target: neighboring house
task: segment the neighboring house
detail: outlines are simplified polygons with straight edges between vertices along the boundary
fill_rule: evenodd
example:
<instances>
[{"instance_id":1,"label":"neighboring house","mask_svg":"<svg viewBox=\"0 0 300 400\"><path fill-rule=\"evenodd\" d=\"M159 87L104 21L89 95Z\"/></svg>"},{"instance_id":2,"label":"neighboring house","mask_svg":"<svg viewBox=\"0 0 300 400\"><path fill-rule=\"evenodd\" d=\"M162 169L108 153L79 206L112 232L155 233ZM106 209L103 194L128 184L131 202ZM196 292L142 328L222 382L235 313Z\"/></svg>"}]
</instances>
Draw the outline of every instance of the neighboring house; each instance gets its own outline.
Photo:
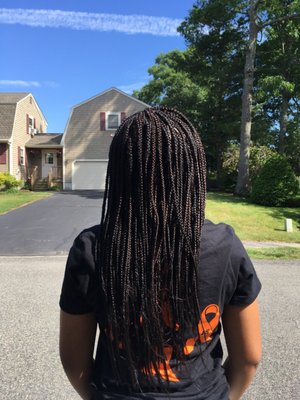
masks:
<instances>
[{"instance_id":1,"label":"neighboring house","mask_svg":"<svg viewBox=\"0 0 300 400\"><path fill-rule=\"evenodd\" d=\"M123 119L134 113L145 109L148 105L139 100L134 98L115 88L111 88L73 107L62 139L63 149L64 170L63 175L63 188L69 190L97 189L103 190L105 187L105 181L108 159L109 148L115 132Z\"/></svg>"},{"instance_id":2,"label":"neighboring house","mask_svg":"<svg viewBox=\"0 0 300 400\"><path fill-rule=\"evenodd\" d=\"M8 172L17 178L29 182L33 188L42 188L63 182L63 189L70 190L105 190L105 182L109 149L114 133L122 121L128 116L149 106L137 99L115 88L111 88L71 108L70 116L64 134L47 134L47 122L31 93L0 93L0 172Z\"/></svg>"},{"instance_id":3,"label":"neighboring house","mask_svg":"<svg viewBox=\"0 0 300 400\"><path fill-rule=\"evenodd\" d=\"M62 175L62 147L60 144L61 135L54 135L46 134L47 130L47 122L35 99L31 93L0 93L0 172L7 172L19 179L34 183L39 179L48 178L49 174L53 176Z\"/></svg>"},{"instance_id":4,"label":"neighboring house","mask_svg":"<svg viewBox=\"0 0 300 400\"><path fill-rule=\"evenodd\" d=\"M62 134L35 134L26 144L27 166L27 179L34 189L36 186L41 189L55 184L61 186L62 182L63 166L63 151L61 143Z\"/></svg>"}]
</instances>

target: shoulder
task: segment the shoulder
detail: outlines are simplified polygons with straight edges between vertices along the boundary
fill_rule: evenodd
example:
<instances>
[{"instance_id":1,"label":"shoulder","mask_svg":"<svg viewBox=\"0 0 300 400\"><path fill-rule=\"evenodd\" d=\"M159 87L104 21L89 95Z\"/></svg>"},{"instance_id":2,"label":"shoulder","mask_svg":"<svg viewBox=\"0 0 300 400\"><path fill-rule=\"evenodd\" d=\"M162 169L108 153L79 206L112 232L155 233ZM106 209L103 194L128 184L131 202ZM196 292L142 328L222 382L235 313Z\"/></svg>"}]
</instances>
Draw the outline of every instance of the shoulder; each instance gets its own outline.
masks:
<instances>
[{"instance_id":1,"label":"shoulder","mask_svg":"<svg viewBox=\"0 0 300 400\"><path fill-rule=\"evenodd\" d=\"M241 263L245 261L251 263L246 251L241 241L231 226L224 223L215 224L208 220L205 221L202 232L201 243L201 254L202 258L209 257L210 260L214 259L221 264L236 270L240 267Z\"/></svg>"},{"instance_id":2,"label":"shoulder","mask_svg":"<svg viewBox=\"0 0 300 400\"><path fill-rule=\"evenodd\" d=\"M218 257L221 257L224 261L224 257L229 257L234 243L235 234L233 229L230 225L223 223L215 224L209 220L205 220L202 230L201 243L201 253L204 258L211 256Z\"/></svg>"},{"instance_id":3,"label":"shoulder","mask_svg":"<svg viewBox=\"0 0 300 400\"><path fill-rule=\"evenodd\" d=\"M81 231L75 239L75 241L89 241L93 242L96 240L100 233L100 224L89 227Z\"/></svg>"},{"instance_id":4,"label":"shoulder","mask_svg":"<svg viewBox=\"0 0 300 400\"><path fill-rule=\"evenodd\" d=\"M229 225L224 223L220 223L216 224L212 222L209 220L205 219L202 232L203 235L206 240L218 239L229 239L233 236L234 232L233 228Z\"/></svg>"},{"instance_id":5,"label":"shoulder","mask_svg":"<svg viewBox=\"0 0 300 400\"><path fill-rule=\"evenodd\" d=\"M95 247L100 230L100 225L95 225L95 226L85 229L76 237L70 250L67 261L66 266L60 301L61 308L66 312L72 314L82 314L90 312L94 309L94 301L97 291L97 279L95 279L96 268L95 261Z\"/></svg>"},{"instance_id":6,"label":"shoulder","mask_svg":"<svg viewBox=\"0 0 300 400\"><path fill-rule=\"evenodd\" d=\"M94 247L99 236L100 232L100 225L94 225L94 226L87 228L80 232L73 242L72 249L76 251L76 250L80 251L84 253L87 252L87 253L91 251Z\"/></svg>"},{"instance_id":7,"label":"shoulder","mask_svg":"<svg viewBox=\"0 0 300 400\"><path fill-rule=\"evenodd\" d=\"M201 257L204 262L202 266L206 268L210 275L215 271L215 278L222 276L222 281L224 285L224 302L234 305L243 306L251 303L257 296L261 288L261 284L257 276L253 265L241 241L235 233L233 228L229 225L223 223L219 224L214 224L209 221L205 221L203 228L201 242Z\"/></svg>"},{"instance_id":8,"label":"shoulder","mask_svg":"<svg viewBox=\"0 0 300 400\"><path fill-rule=\"evenodd\" d=\"M69 252L67 263L67 268L79 270L87 270L94 271L95 267L95 261L94 257L95 253L95 248L100 231L100 225L96 225L85 229L79 233L75 239L71 248Z\"/></svg>"}]
</instances>

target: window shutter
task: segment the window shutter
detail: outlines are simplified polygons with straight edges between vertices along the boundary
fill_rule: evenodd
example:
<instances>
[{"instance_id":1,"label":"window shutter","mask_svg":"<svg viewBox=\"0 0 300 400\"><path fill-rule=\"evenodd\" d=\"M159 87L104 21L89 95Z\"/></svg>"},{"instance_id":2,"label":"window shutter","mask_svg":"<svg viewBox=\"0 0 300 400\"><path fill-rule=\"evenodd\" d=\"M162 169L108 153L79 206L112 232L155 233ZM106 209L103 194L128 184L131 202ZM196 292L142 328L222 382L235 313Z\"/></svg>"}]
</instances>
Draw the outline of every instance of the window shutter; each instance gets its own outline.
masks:
<instances>
[{"instance_id":1,"label":"window shutter","mask_svg":"<svg viewBox=\"0 0 300 400\"><path fill-rule=\"evenodd\" d=\"M6 144L0 144L0 164L6 164Z\"/></svg>"},{"instance_id":2,"label":"window shutter","mask_svg":"<svg viewBox=\"0 0 300 400\"><path fill-rule=\"evenodd\" d=\"M121 112L121 124L126 118L126 112Z\"/></svg>"},{"instance_id":3,"label":"window shutter","mask_svg":"<svg viewBox=\"0 0 300 400\"><path fill-rule=\"evenodd\" d=\"M100 112L100 129L101 131L105 131L106 129L105 123L106 121L106 117L105 112Z\"/></svg>"},{"instance_id":4,"label":"window shutter","mask_svg":"<svg viewBox=\"0 0 300 400\"><path fill-rule=\"evenodd\" d=\"M20 152L20 146L18 146L18 165L21 165Z\"/></svg>"},{"instance_id":5,"label":"window shutter","mask_svg":"<svg viewBox=\"0 0 300 400\"><path fill-rule=\"evenodd\" d=\"M34 129L36 129L36 119L34 117Z\"/></svg>"},{"instance_id":6,"label":"window shutter","mask_svg":"<svg viewBox=\"0 0 300 400\"><path fill-rule=\"evenodd\" d=\"M30 115L26 114L26 133L29 134L29 116Z\"/></svg>"}]
</instances>

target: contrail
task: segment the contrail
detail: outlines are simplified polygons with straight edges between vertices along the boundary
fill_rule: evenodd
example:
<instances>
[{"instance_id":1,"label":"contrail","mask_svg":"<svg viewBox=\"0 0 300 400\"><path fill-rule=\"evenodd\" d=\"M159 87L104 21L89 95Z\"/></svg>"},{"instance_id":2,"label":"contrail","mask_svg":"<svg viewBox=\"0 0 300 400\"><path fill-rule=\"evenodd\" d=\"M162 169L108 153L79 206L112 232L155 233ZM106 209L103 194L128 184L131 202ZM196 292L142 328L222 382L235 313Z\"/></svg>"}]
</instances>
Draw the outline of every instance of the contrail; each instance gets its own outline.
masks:
<instances>
[{"instance_id":1,"label":"contrail","mask_svg":"<svg viewBox=\"0 0 300 400\"><path fill-rule=\"evenodd\" d=\"M34 27L51 28L63 28L77 30L104 31L102 32L113 31L129 34L149 34L157 36L178 36L177 28L183 20L164 17L159 17L140 15L127 15L81 12L56 10L38 9L14 9L0 8L0 23L5 24L17 24Z\"/></svg>"}]
</instances>

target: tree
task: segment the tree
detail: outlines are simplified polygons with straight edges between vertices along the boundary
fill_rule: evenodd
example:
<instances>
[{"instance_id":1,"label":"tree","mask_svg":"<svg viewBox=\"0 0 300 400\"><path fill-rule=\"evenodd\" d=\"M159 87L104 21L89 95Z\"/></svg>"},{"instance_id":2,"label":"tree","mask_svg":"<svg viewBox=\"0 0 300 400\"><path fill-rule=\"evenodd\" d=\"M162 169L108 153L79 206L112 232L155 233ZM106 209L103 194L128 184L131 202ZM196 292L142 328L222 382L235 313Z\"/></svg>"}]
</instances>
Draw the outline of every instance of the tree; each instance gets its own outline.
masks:
<instances>
[{"instance_id":1,"label":"tree","mask_svg":"<svg viewBox=\"0 0 300 400\"><path fill-rule=\"evenodd\" d=\"M187 17L179 28L179 30L184 36L188 45L200 50L203 49L202 44L217 31L219 32L219 39L216 35L216 48L226 34L231 36L231 39L235 41L239 47L231 52L231 61L234 62L238 56L244 58L244 78L243 78L241 123L240 134L240 156L238 178L235 190L236 194L241 195L248 194L250 189L249 172L249 149L251 142L254 84L254 80L257 40L258 32L262 33L267 28L278 22L296 20L299 16L299 0L286 0L282 1L278 0L250 0L246 1L234 0L229 0L225 2L220 0L203 0L197 2ZM288 3L288 8L284 12L284 7L283 3ZM282 127L284 128L285 119L282 116ZM210 50L203 50L207 53L210 54ZM282 107L282 115L284 115L284 107ZM235 81L237 85L239 81ZM283 102L282 105L287 104Z\"/></svg>"},{"instance_id":2,"label":"tree","mask_svg":"<svg viewBox=\"0 0 300 400\"><path fill-rule=\"evenodd\" d=\"M235 186L238 172L239 152L239 146L236 144L231 144L223 155L223 159L222 182L222 189L229 190L233 190ZM256 145L250 147L249 168L250 182L252 186L254 183L262 168L268 159L275 155L276 155L276 151L266 146L254 146Z\"/></svg>"},{"instance_id":3,"label":"tree","mask_svg":"<svg viewBox=\"0 0 300 400\"><path fill-rule=\"evenodd\" d=\"M286 0L282 1L276 0L264 2L260 0L250 0L248 9L249 19L249 38L244 71L244 84L242 102L241 135L240 138L240 153L238 177L235 189L235 194L240 195L248 195L250 191L249 166L249 159L251 139L252 107L252 98L254 82L254 68L256 52L257 38L258 32L262 32L265 28L276 24L283 21L287 22L295 19L299 20L300 14L293 11L299 2ZM283 150L283 138L286 132L287 118L286 119L289 99L288 97L289 93L288 90L283 90L282 94L281 115L280 122L281 132L279 144L279 148L282 153ZM288 14L282 13L283 8ZM287 5L291 7L287 10Z\"/></svg>"},{"instance_id":4,"label":"tree","mask_svg":"<svg viewBox=\"0 0 300 400\"><path fill-rule=\"evenodd\" d=\"M194 81L187 70L187 65L189 61L189 51L183 52L175 50L165 54L161 54L157 57L153 66L148 69L148 74L153 77L148 83L139 90L134 91L133 95L143 101L151 105L161 105L178 108L182 112L198 126L199 122L199 118L197 110L200 104L205 101L207 94L206 89Z\"/></svg>"},{"instance_id":5,"label":"tree","mask_svg":"<svg viewBox=\"0 0 300 400\"><path fill-rule=\"evenodd\" d=\"M298 61L299 35L298 21L300 0L216 0L198 0L188 15L178 29L187 42L187 50L183 52L175 51L157 57L155 65L148 69L152 79L140 91L134 92L137 97L151 104L161 104L176 107L187 115L198 129L205 145L210 169L216 170L219 181L222 172L223 154L230 145L240 141L240 148L238 180L235 190L237 194L244 195L249 193L251 183L249 179L249 144L265 145L282 150L282 144L285 140L284 151L291 150L293 142L299 137L299 103L300 65ZM299 166L299 160L291 153L289 157L293 165Z\"/></svg>"},{"instance_id":6,"label":"tree","mask_svg":"<svg viewBox=\"0 0 300 400\"><path fill-rule=\"evenodd\" d=\"M252 112L252 105L254 74L254 68L256 51L257 37L259 29L257 22L257 7L260 0L250 0L249 8L248 12L249 16L249 38L245 61L244 72L244 80L242 100L241 130L240 139L240 150L239 159L238 176L235 190L235 194L244 196L249 194L250 190L249 160L250 154L251 134Z\"/></svg>"},{"instance_id":7,"label":"tree","mask_svg":"<svg viewBox=\"0 0 300 400\"><path fill-rule=\"evenodd\" d=\"M240 111L239 100L241 93L242 70L241 65L241 52L243 40L239 32L228 24L230 17L220 8L214 9L207 13L205 9L195 8L192 16L192 26L182 24L178 30L184 35L188 43L191 56L188 65L190 76L197 77L197 82L206 87L207 94L206 101L202 106L201 121L202 133L208 156L214 160L214 168L216 172L218 188L221 184L223 153L230 144L238 140L239 130L239 115ZM200 20L200 28L196 28ZM218 22L221 18L222 23ZM223 28L227 25L227 29Z\"/></svg>"},{"instance_id":8,"label":"tree","mask_svg":"<svg viewBox=\"0 0 300 400\"><path fill-rule=\"evenodd\" d=\"M135 91L134 95L140 99L152 105L160 104L175 107L187 115L200 133L205 146L209 171L216 170L219 181L222 165L222 154L231 140L238 140L238 125L237 120L239 112L239 94L236 94L235 81L232 77L235 73L239 73L239 68L230 64L224 55L223 42L215 46L215 38L213 35L203 46L207 49L211 49L211 55L196 51L191 47L184 52L174 51L157 57L156 64L149 69L149 73L153 78L139 91ZM225 41L230 45L230 37L225 37ZM223 66L222 73L218 67L221 63Z\"/></svg>"},{"instance_id":9,"label":"tree","mask_svg":"<svg viewBox=\"0 0 300 400\"><path fill-rule=\"evenodd\" d=\"M257 99L263 107L265 112L272 113L273 119L273 132L276 136L275 146L281 154L286 153L289 149L287 145L287 136L291 137L295 136L294 130L297 129L297 121L299 113L300 87L300 57L299 53L300 41L299 19L293 18L287 21L279 18L276 22L276 17L280 16L282 18L287 15L292 11L290 6L295 2L287 1L281 1L277 3L273 1L273 10L270 10L270 15L275 21L272 25L266 28L265 35L265 39L259 47L258 61Z\"/></svg>"}]
</instances>

